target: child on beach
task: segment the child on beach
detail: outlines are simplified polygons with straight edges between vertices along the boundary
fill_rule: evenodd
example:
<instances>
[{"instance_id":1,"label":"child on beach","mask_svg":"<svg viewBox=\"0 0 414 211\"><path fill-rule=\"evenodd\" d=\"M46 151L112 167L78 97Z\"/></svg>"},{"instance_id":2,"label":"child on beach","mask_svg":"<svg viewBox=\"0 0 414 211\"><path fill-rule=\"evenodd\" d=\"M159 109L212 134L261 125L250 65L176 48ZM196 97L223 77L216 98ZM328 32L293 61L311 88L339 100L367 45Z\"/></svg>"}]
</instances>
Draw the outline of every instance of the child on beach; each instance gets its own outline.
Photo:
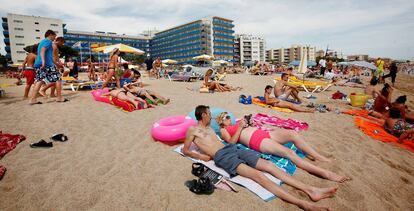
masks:
<instances>
[{"instance_id":1,"label":"child on beach","mask_svg":"<svg viewBox=\"0 0 414 211\"><path fill-rule=\"evenodd\" d=\"M272 94L273 87L269 85L268 84L265 88L264 96L266 105L275 106L282 108L288 108L295 111L300 112L312 113L315 112L315 109L311 108L305 108L301 107L289 102L280 100L274 97L269 96Z\"/></svg>"}]
</instances>

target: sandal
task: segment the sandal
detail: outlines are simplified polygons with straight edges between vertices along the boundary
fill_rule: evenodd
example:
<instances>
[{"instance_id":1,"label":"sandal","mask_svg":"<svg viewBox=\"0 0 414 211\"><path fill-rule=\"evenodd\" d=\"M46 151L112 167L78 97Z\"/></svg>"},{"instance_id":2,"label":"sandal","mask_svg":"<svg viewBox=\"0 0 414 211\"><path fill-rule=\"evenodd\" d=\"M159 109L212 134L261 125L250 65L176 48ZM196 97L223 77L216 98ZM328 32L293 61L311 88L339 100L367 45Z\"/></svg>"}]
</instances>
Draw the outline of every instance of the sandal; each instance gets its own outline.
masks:
<instances>
[{"instance_id":1,"label":"sandal","mask_svg":"<svg viewBox=\"0 0 414 211\"><path fill-rule=\"evenodd\" d=\"M186 183L188 184L186 184L189 188L190 191L196 194L201 195L203 194L208 195L212 194L214 191L214 186L211 182L209 178L201 178L197 180L195 180L195 179Z\"/></svg>"},{"instance_id":2,"label":"sandal","mask_svg":"<svg viewBox=\"0 0 414 211\"><path fill-rule=\"evenodd\" d=\"M64 142L68 141L68 137L66 135L62 134L56 134L51 137L50 138L51 140L56 141Z\"/></svg>"},{"instance_id":3,"label":"sandal","mask_svg":"<svg viewBox=\"0 0 414 211\"><path fill-rule=\"evenodd\" d=\"M46 142L46 141L42 139L43 140L38 141L40 142L35 143L31 143L30 146L32 148L49 148L53 147L53 143L51 142Z\"/></svg>"},{"instance_id":4,"label":"sandal","mask_svg":"<svg viewBox=\"0 0 414 211\"><path fill-rule=\"evenodd\" d=\"M207 169L204 164L200 163L193 163L192 166L192 174L195 176L200 177L206 170L207 172Z\"/></svg>"}]
</instances>

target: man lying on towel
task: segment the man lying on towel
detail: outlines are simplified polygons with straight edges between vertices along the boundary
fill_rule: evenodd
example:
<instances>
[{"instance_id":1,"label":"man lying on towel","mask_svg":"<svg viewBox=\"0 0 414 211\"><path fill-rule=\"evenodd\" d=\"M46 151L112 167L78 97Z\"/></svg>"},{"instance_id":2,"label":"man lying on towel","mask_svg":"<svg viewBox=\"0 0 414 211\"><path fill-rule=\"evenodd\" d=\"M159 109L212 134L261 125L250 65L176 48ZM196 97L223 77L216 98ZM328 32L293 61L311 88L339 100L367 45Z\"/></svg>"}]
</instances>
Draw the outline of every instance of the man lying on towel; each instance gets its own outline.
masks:
<instances>
[{"instance_id":1,"label":"man lying on towel","mask_svg":"<svg viewBox=\"0 0 414 211\"><path fill-rule=\"evenodd\" d=\"M301 102L301 100L298 95L299 91L297 87L292 85L289 85L288 82L289 74L287 73L282 73L281 78L281 80L276 82L274 89L274 94L276 98L286 101L291 95L295 101L300 102Z\"/></svg>"},{"instance_id":2,"label":"man lying on towel","mask_svg":"<svg viewBox=\"0 0 414 211\"><path fill-rule=\"evenodd\" d=\"M308 185L298 181L277 167L269 161L260 158L260 153L253 151L240 149L234 144L224 145L217 137L210 125L211 119L211 114L208 106L200 105L195 108L195 116L198 121L198 126L189 128L182 152L187 156L197 159L207 161L214 159L215 164L219 167L223 169L232 176L240 175L253 180L272 193L278 196L283 200L293 204L305 210L329 210L328 208L320 207L313 203L299 199L287 192L279 186L274 183L266 176L261 171L267 172L276 177L287 184L303 191L314 201L318 201L324 198L332 197L335 193L338 187L323 188L319 188ZM203 154L190 150L190 147L193 142L203 153Z\"/></svg>"},{"instance_id":3,"label":"man lying on towel","mask_svg":"<svg viewBox=\"0 0 414 211\"><path fill-rule=\"evenodd\" d=\"M283 108L288 108L294 111L300 112L304 112L311 113L315 112L315 109L308 108L302 107L286 101L275 98L270 96L272 91L273 87L269 85L268 84L265 88L264 99L265 97L265 103L268 105ZM276 89L276 85L275 88L273 89Z\"/></svg>"}]
</instances>

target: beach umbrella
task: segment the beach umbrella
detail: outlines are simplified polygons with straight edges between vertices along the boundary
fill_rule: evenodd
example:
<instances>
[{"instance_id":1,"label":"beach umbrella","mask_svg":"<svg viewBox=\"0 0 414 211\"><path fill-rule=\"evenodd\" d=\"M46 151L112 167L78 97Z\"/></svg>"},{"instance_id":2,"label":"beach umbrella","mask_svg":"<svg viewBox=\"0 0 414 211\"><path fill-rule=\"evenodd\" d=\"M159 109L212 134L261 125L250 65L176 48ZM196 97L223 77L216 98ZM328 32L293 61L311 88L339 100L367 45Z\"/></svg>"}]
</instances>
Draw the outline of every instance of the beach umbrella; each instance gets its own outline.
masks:
<instances>
[{"instance_id":1,"label":"beach umbrella","mask_svg":"<svg viewBox=\"0 0 414 211\"><path fill-rule=\"evenodd\" d=\"M214 59L214 57L209 55L204 54L202 55L201 55L193 57L194 60L203 61L209 61Z\"/></svg>"},{"instance_id":2,"label":"beach umbrella","mask_svg":"<svg viewBox=\"0 0 414 211\"><path fill-rule=\"evenodd\" d=\"M179 63L178 62L178 61L170 59L166 59L161 61L163 62L161 63L171 65Z\"/></svg>"},{"instance_id":3,"label":"beach umbrella","mask_svg":"<svg viewBox=\"0 0 414 211\"><path fill-rule=\"evenodd\" d=\"M307 59L307 53L305 50L301 58L298 70L298 73L302 73L303 74L307 72L307 66L308 68Z\"/></svg>"},{"instance_id":4,"label":"beach umbrella","mask_svg":"<svg viewBox=\"0 0 414 211\"><path fill-rule=\"evenodd\" d=\"M349 64L349 62L338 62L337 65L339 65L348 66Z\"/></svg>"},{"instance_id":5,"label":"beach umbrella","mask_svg":"<svg viewBox=\"0 0 414 211\"><path fill-rule=\"evenodd\" d=\"M287 65L290 66L298 66L300 65L300 61L299 60L295 60L291 62ZM309 67L316 66L316 62L314 61L307 61L307 67Z\"/></svg>"},{"instance_id":6,"label":"beach umbrella","mask_svg":"<svg viewBox=\"0 0 414 211\"><path fill-rule=\"evenodd\" d=\"M213 66L229 65L228 64L230 63L224 60L215 60L217 61L213 61Z\"/></svg>"},{"instance_id":7,"label":"beach umbrella","mask_svg":"<svg viewBox=\"0 0 414 211\"><path fill-rule=\"evenodd\" d=\"M189 68L194 68L194 66L187 64L182 66L184 68L191 67Z\"/></svg>"},{"instance_id":8,"label":"beach umbrella","mask_svg":"<svg viewBox=\"0 0 414 211\"><path fill-rule=\"evenodd\" d=\"M123 44L113 44L115 45L111 45L95 48L92 50L96 52L110 53L113 49L118 48L120 52L126 53L130 53L139 55L143 55L145 52L139 49Z\"/></svg>"},{"instance_id":9,"label":"beach umbrella","mask_svg":"<svg viewBox=\"0 0 414 211\"><path fill-rule=\"evenodd\" d=\"M373 64L365 61L354 61L349 63L349 64L356 66L370 69L375 70L378 68Z\"/></svg>"}]
</instances>

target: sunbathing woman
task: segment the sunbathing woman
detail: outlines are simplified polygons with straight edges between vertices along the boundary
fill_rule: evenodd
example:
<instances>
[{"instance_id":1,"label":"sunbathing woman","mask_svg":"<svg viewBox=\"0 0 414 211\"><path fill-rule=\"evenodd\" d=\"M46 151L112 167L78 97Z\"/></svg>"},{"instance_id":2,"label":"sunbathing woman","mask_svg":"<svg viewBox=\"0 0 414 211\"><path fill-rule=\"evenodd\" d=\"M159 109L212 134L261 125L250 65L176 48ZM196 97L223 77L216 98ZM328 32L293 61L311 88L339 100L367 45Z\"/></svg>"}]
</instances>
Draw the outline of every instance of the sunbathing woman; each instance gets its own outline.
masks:
<instances>
[{"instance_id":1,"label":"sunbathing woman","mask_svg":"<svg viewBox=\"0 0 414 211\"><path fill-rule=\"evenodd\" d=\"M414 122L414 114L410 111L408 107L405 103L406 103L407 99L406 95L401 95L403 96L399 96L392 104L392 107L398 108L400 110L403 121L404 120L411 124L413 124Z\"/></svg>"},{"instance_id":2,"label":"sunbathing woman","mask_svg":"<svg viewBox=\"0 0 414 211\"><path fill-rule=\"evenodd\" d=\"M217 82L218 81L213 81L209 78L212 76L213 72L213 70L212 69L208 69L204 77L204 80L203 85L207 87L210 90L216 90L219 92L235 91L243 89L240 87L238 87L234 88L226 84Z\"/></svg>"},{"instance_id":3,"label":"sunbathing woman","mask_svg":"<svg viewBox=\"0 0 414 211\"><path fill-rule=\"evenodd\" d=\"M315 112L315 109L313 108L307 108L301 107L289 102L281 100L278 99L270 96L272 92L273 88L272 86L268 85L265 88L264 99L265 97L265 102L267 105L274 106L282 108L288 108L294 111L300 112L304 112L311 113Z\"/></svg>"},{"instance_id":4,"label":"sunbathing woman","mask_svg":"<svg viewBox=\"0 0 414 211\"><path fill-rule=\"evenodd\" d=\"M393 90L393 88L387 83L386 83L380 93L375 99L373 107L373 111L372 109L369 114L372 116L379 118L386 119L386 117L385 115L387 111L391 105L391 98Z\"/></svg>"},{"instance_id":5,"label":"sunbathing woman","mask_svg":"<svg viewBox=\"0 0 414 211\"><path fill-rule=\"evenodd\" d=\"M390 109L389 114L389 118L387 118L384 125L384 129L388 132L396 137L399 137L398 142L401 143L405 140L414 140L414 125L409 124L402 119L401 113L399 109L394 107Z\"/></svg>"},{"instance_id":6,"label":"sunbathing woman","mask_svg":"<svg viewBox=\"0 0 414 211\"><path fill-rule=\"evenodd\" d=\"M163 104L168 104L170 101L170 99L168 99L162 96L156 92L150 91L137 86L139 84L136 82L134 83L132 83L126 84L122 87L130 93L127 94L131 94L133 96L141 98L142 97L147 98L153 102L157 102L153 97L153 96L158 99L162 101Z\"/></svg>"},{"instance_id":7,"label":"sunbathing woman","mask_svg":"<svg viewBox=\"0 0 414 211\"><path fill-rule=\"evenodd\" d=\"M136 110L137 108L138 110L138 101L141 105L141 107L146 108L150 107L154 107L156 106L146 104L146 101L138 97L132 96L127 95L128 91L121 89L114 89L109 92L102 95L105 96L109 96L116 97L121 100L127 101L133 104Z\"/></svg>"},{"instance_id":8,"label":"sunbathing woman","mask_svg":"<svg viewBox=\"0 0 414 211\"><path fill-rule=\"evenodd\" d=\"M235 125L231 125L231 120L227 112L223 112L215 119L221 128L220 131L220 137L227 142L234 144L238 142L247 146L254 150L264 153L275 155L289 159L299 167L311 173L332 181L339 182L343 182L350 179L350 178L343 176L337 174L314 165L311 163L301 158L293 151L283 146L284 143L293 142L297 148L308 154L312 159L319 161L330 161L330 160L317 152L308 145L302 136L295 131L277 128L269 132L248 125L244 119L240 121Z\"/></svg>"}]
</instances>

